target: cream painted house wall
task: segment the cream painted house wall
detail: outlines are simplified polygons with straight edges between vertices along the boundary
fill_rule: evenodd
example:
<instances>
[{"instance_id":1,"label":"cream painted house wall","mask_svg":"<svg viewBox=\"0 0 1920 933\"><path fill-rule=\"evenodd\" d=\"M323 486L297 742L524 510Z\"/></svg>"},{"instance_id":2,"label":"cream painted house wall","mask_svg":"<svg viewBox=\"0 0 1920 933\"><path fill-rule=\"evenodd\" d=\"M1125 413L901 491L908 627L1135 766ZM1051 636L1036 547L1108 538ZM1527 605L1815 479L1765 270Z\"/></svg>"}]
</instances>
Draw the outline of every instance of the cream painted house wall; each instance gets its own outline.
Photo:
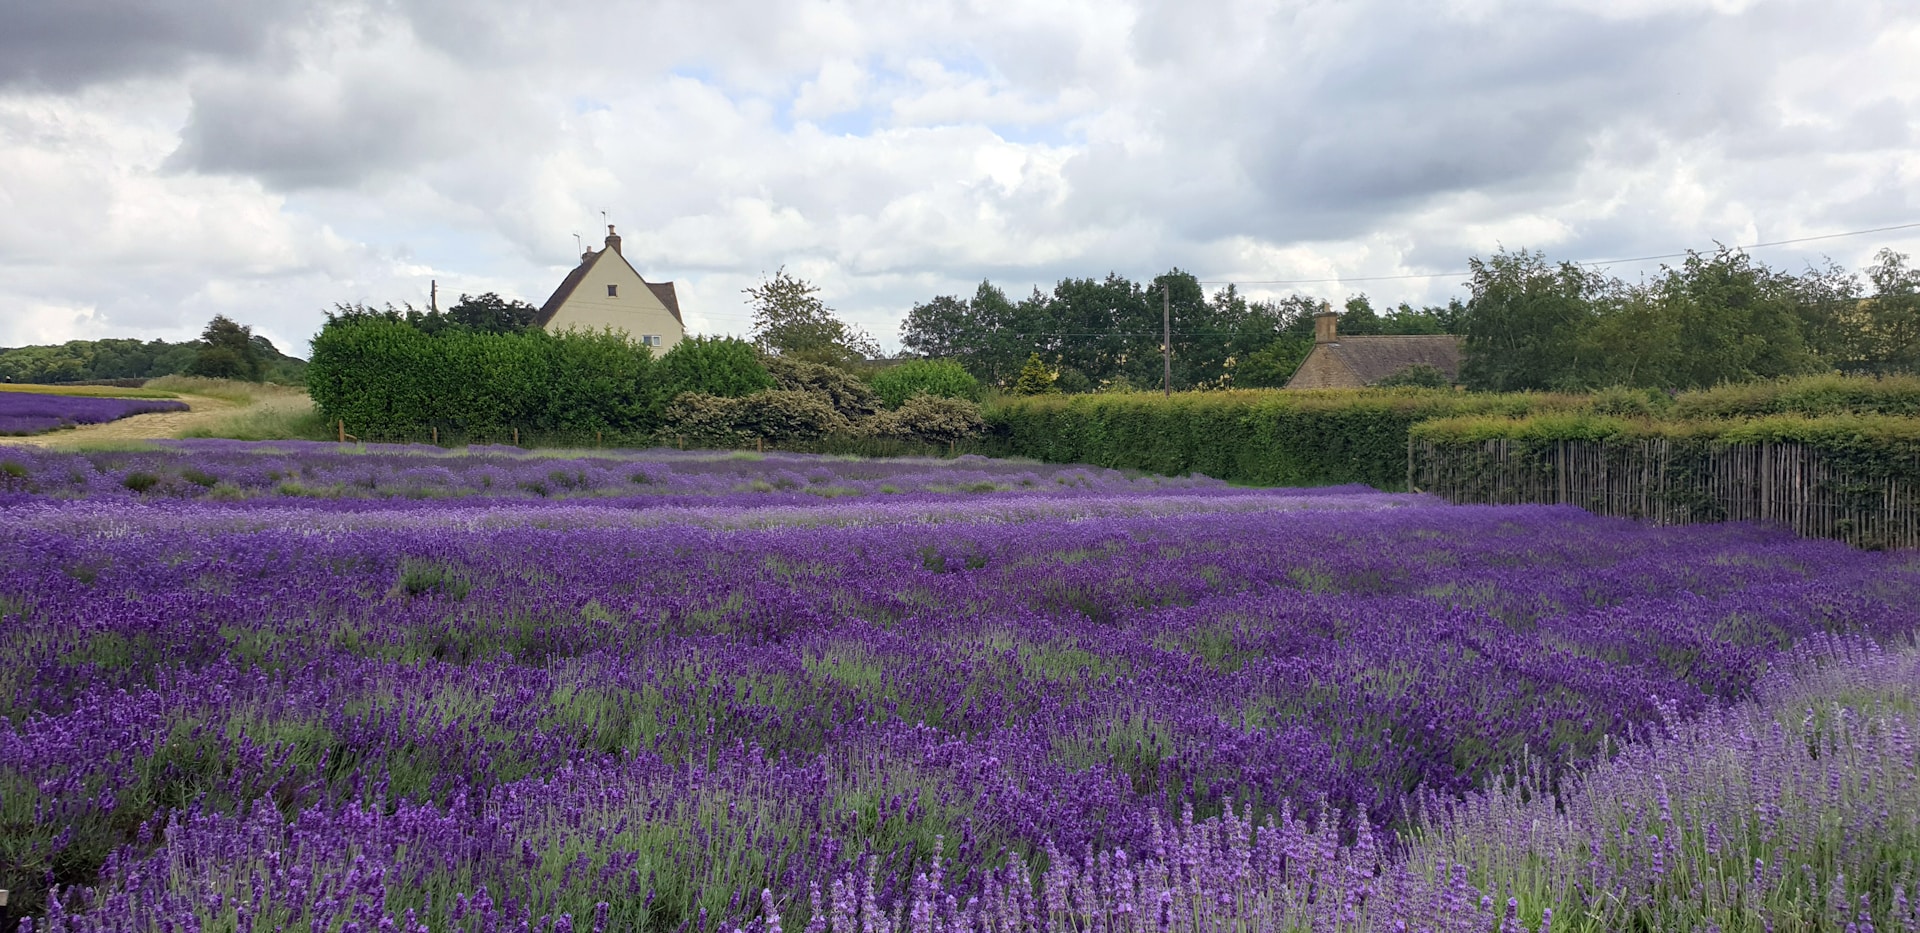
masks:
<instances>
[{"instance_id":1,"label":"cream painted house wall","mask_svg":"<svg viewBox=\"0 0 1920 933\"><path fill-rule=\"evenodd\" d=\"M614 247L597 251L580 281L545 326L551 334L573 329L596 332L608 328L624 333L637 342L645 342L652 346L656 357L670 349L684 338L684 328Z\"/></svg>"}]
</instances>

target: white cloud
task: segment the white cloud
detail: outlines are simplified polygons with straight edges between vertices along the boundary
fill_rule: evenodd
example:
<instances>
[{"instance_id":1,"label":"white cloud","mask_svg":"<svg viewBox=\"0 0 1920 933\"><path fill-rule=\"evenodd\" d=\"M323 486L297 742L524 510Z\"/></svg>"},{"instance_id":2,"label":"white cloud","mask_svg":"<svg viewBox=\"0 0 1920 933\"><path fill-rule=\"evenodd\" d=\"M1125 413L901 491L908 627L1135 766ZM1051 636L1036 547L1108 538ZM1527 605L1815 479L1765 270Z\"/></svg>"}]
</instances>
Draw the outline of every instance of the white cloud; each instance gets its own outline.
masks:
<instances>
[{"instance_id":1,"label":"white cloud","mask_svg":"<svg viewBox=\"0 0 1920 933\"><path fill-rule=\"evenodd\" d=\"M1456 278L1355 282L1373 276L1456 270L1497 246L1546 248L1556 258L1618 257L1920 221L1920 10L1882 0L1565 0L1127 2L665 0L637 6L558 0L539 9L493 0L316 0L298 8L207 0L179 6L141 35L47 17L26 38L75 51L0 73L0 343L100 334L182 337L226 312L297 351L334 301L424 301L430 279L447 295L492 290L540 302L575 259L574 233L597 245L607 210L644 275L677 281L691 323L744 332L740 290L781 265L820 284L829 303L889 343L911 303L994 279L1015 296L1063 276L1152 275L1176 264L1211 280L1343 279L1299 289L1334 300L1362 290L1387 303L1458 295ZM1780 266L1826 251L1855 266L1882 244L1920 250L1920 236L1887 235L1761 254Z\"/></svg>"}]
</instances>

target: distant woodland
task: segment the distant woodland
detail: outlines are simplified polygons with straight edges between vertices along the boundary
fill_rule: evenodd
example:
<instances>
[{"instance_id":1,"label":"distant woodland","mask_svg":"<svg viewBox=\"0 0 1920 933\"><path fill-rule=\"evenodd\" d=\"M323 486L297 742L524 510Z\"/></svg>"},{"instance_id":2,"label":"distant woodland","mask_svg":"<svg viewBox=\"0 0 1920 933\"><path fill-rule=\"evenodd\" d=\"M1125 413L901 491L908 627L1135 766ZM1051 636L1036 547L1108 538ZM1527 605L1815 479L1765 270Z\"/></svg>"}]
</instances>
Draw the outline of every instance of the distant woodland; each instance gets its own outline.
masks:
<instances>
[{"instance_id":1,"label":"distant woodland","mask_svg":"<svg viewBox=\"0 0 1920 933\"><path fill-rule=\"evenodd\" d=\"M1503 252L1470 261L1469 298L1439 306L1376 308L1365 294L1351 297L1338 310L1340 335L1457 334L1464 338L1467 362L1460 377L1468 388L1487 391L1586 390L1616 386L1678 390L1820 372L1874 375L1920 372L1920 275L1903 254L1884 250L1859 274L1831 264L1796 274L1775 269L1736 249L1693 254L1649 277L1629 282L1581 264L1551 261L1539 252ZM941 296L913 306L902 328L902 344L914 355L957 360L986 384L1008 386L1034 352L1057 374L1056 389L1071 392L1156 387L1160 384L1163 301L1171 305L1173 386L1177 389L1238 388L1283 385L1313 345L1313 315L1329 305L1304 295L1252 302L1230 286L1208 293L1194 276L1176 269L1142 284L1114 274L1102 279L1068 279L1016 301L988 281L971 296Z\"/></svg>"},{"instance_id":2,"label":"distant woodland","mask_svg":"<svg viewBox=\"0 0 1920 933\"><path fill-rule=\"evenodd\" d=\"M307 362L279 351L268 339L223 316L216 316L207 326L200 339L181 342L129 339L77 340L60 344L0 349L0 381L23 383L65 383L154 378L182 374L294 385L304 384Z\"/></svg>"}]
</instances>

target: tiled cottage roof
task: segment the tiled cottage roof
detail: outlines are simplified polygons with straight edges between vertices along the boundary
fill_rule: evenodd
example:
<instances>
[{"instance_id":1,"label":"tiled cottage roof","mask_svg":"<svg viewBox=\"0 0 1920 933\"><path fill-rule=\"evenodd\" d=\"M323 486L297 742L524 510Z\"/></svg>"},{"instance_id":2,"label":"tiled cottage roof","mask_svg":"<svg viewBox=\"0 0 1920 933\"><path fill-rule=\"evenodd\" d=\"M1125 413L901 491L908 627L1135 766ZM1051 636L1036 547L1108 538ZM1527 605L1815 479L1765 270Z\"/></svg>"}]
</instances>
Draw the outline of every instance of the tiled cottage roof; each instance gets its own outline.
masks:
<instances>
[{"instance_id":1,"label":"tiled cottage roof","mask_svg":"<svg viewBox=\"0 0 1920 933\"><path fill-rule=\"evenodd\" d=\"M1439 370L1452 382L1457 382L1462 355L1460 337L1449 335L1410 335L1406 336L1349 336L1317 344L1288 384L1287 388L1358 388L1370 385L1413 366L1424 364Z\"/></svg>"}]
</instances>

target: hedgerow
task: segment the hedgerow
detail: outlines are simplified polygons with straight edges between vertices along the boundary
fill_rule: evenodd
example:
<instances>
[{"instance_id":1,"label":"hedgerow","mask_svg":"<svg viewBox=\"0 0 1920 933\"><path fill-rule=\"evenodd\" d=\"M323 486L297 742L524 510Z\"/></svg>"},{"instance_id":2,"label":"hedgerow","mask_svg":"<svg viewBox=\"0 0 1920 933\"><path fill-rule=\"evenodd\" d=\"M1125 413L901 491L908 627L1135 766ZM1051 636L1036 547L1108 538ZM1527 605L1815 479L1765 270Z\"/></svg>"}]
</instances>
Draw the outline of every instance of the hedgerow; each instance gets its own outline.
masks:
<instances>
[{"instance_id":1,"label":"hedgerow","mask_svg":"<svg viewBox=\"0 0 1920 933\"><path fill-rule=\"evenodd\" d=\"M1042 395L1001 400L985 412L996 451L1051 462L1081 462L1174 475L1197 473L1237 482L1277 485L1363 483L1382 488L1399 488L1405 484L1408 431L1413 425L1433 418L1478 413L1509 415L1578 408L1582 397L1538 394L1467 394L1443 390L1395 389L1300 392L1274 390L1159 394Z\"/></svg>"},{"instance_id":2,"label":"hedgerow","mask_svg":"<svg viewBox=\"0 0 1920 933\"><path fill-rule=\"evenodd\" d=\"M556 335L537 330L508 333L483 333L452 329L431 335L404 322L374 315L331 320L314 339L308 387L315 406L330 421L343 422L350 431L389 436L444 430L469 435L502 435L517 429L542 433L645 432L651 428L649 410L653 402L650 351L615 334L568 333Z\"/></svg>"}]
</instances>

